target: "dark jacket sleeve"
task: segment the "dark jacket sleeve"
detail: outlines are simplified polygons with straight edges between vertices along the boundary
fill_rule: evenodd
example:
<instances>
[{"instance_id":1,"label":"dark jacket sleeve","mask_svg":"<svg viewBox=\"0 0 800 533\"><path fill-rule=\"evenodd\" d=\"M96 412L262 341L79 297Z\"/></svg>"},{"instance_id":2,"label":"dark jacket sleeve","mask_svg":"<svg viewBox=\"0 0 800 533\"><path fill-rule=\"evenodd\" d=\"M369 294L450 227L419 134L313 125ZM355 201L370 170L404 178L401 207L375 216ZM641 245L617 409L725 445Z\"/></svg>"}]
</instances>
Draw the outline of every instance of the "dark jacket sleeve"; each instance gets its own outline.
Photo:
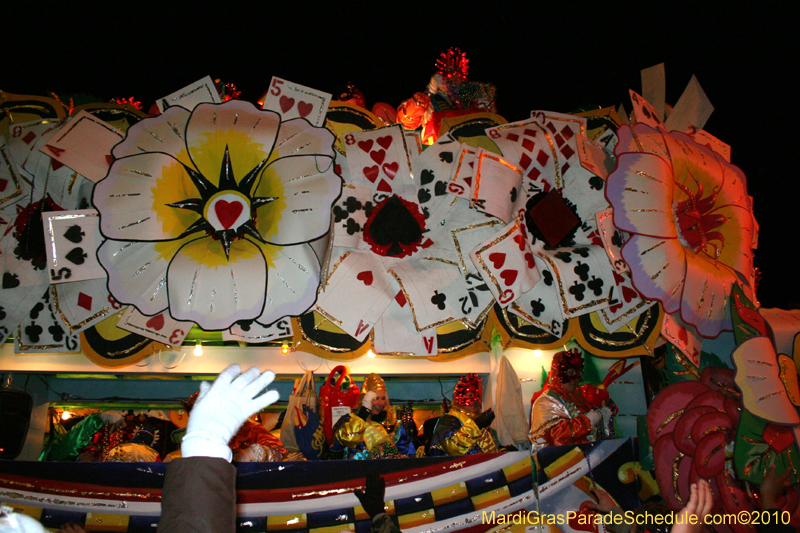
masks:
<instances>
[{"instance_id":1,"label":"dark jacket sleeve","mask_svg":"<svg viewBox=\"0 0 800 533\"><path fill-rule=\"evenodd\" d=\"M234 533L236 524L236 494L235 490L236 468L222 458L198 457L178 458L169 463L162 494L161 517L158 526L158 533L194 533Z\"/></svg>"}]
</instances>

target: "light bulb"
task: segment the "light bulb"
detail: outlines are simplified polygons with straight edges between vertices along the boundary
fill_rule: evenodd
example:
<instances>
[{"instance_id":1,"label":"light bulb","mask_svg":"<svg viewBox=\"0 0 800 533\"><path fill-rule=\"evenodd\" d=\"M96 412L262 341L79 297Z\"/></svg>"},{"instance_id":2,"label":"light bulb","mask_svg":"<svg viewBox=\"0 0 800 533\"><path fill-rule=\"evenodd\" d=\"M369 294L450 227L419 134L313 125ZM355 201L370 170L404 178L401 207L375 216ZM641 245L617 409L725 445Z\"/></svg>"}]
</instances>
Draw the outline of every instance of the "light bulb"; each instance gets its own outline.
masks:
<instances>
[{"instance_id":1,"label":"light bulb","mask_svg":"<svg viewBox=\"0 0 800 533\"><path fill-rule=\"evenodd\" d=\"M537 349L533 351L533 355L536 357L542 357L543 353L542 350L538 349Z\"/></svg>"},{"instance_id":2,"label":"light bulb","mask_svg":"<svg viewBox=\"0 0 800 533\"><path fill-rule=\"evenodd\" d=\"M288 343L284 342L282 345L281 350L282 354L286 355L289 351L289 347Z\"/></svg>"},{"instance_id":3,"label":"light bulb","mask_svg":"<svg viewBox=\"0 0 800 533\"><path fill-rule=\"evenodd\" d=\"M61 419L66 421L67 420L70 418L71 418L71 413L67 410L66 410L62 412Z\"/></svg>"},{"instance_id":4,"label":"light bulb","mask_svg":"<svg viewBox=\"0 0 800 533\"><path fill-rule=\"evenodd\" d=\"M202 345L201 341L197 341L196 345L193 351L194 356L198 357L202 356L203 352Z\"/></svg>"},{"instance_id":5,"label":"light bulb","mask_svg":"<svg viewBox=\"0 0 800 533\"><path fill-rule=\"evenodd\" d=\"M375 358L376 356L376 355L372 350L368 350L367 355L370 358Z\"/></svg>"}]
</instances>

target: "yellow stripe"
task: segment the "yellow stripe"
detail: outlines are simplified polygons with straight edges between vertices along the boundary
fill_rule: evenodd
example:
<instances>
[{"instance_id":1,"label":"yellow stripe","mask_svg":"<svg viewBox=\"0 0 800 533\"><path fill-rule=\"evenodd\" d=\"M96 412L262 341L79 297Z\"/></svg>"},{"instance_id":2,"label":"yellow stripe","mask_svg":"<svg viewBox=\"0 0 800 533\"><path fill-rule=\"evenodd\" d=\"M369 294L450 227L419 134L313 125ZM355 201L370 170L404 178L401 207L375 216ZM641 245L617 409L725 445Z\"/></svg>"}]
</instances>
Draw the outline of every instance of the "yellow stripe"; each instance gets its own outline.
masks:
<instances>
[{"instance_id":1,"label":"yellow stripe","mask_svg":"<svg viewBox=\"0 0 800 533\"><path fill-rule=\"evenodd\" d=\"M299 514L283 515L267 516L267 531L275 530L296 529L305 529L307 526L307 513L297 513Z\"/></svg>"},{"instance_id":2,"label":"yellow stripe","mask_svg":"<svg viewBox=\"0 0 800 533\"><path fill-rule=\"evenodd\" d=\"M509 482L528 476L532 475L532 463L530 459L526 458L504 468L503 470L506 480Z\"/></svg>"},{"instance_id":3,"label":"yellow stripe","mask_svg":"<svg viewBox=\"0 0 800 533\"><path fill-rule=\"evenodd\" d=\"M433 509L398 516L399 526L401 530L403 529L415 527L435 522L435 515Z\"/></svg>"},{"instance_id":4,"label":"yellow stripe","mask_svg":"<svg viewBox=\"0 0 800 533\"><path fill-rule=\"evenodd\" d=\"M26 505L22 505L17 503L7 502L2 503L7 506L12 508L16 513L22 513L35 519L40 522L43 508L39 507Z\"/></svg>"},{"instance_id":5,"label":"yellow stripe","mask_svg":"<svg viewBox=\"0 0 800 533\"><path fill-rule=\"evenodd\" d=\"M130 516L128 515L107 514L93 513L87 513L84 529L87 532L96 531L111 532L116 531L125 532L128 528Z\"/></svg>"},{"instance_id":6,"label":"yellow stripe","mask_svg":"<svg viewBox=\"0 0 800 533\"><path fill-rule=\"evenodd\" d=\"M460 482L449 486L433 490L430 493L432 497L434 505L437 506L468 497L468 492L464 482Z\"/></svg>"},{"instance_id":7,"label":"yellow stripe","mask_svg":"<svg viewBox=\"0 0 800 533\"><path fill-rule=\"evenodd\" d=\"M308 533L338 533L342 531L355 531L355 525L352 523L343 524L337 525L310 529Z\"/></svg>"},{"instance_id":8,"label":"yellow stripe","mask_svg":"<svg viewBox=\"0 0 800 533\"><path fill-rule=\"evenodd\" d=\"M492 506L502 501L510 498L510 493L507 486L502 487L483 494L472 497L473 504L476 511Z\"/></svg>"}]
</instances>

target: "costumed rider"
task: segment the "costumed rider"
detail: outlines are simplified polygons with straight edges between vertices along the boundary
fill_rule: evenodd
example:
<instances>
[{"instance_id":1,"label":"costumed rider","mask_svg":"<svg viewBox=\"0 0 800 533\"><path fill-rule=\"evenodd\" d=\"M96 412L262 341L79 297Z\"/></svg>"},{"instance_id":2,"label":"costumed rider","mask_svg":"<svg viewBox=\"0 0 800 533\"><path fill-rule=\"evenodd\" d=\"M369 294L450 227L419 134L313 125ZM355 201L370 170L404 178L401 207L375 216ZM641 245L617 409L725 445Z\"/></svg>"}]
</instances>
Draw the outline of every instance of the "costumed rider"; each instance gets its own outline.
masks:
<instances>
[{"instance_id":1,"label":"costumed rider","mask_svg":"<svg viewBox=\"0 0 800 533\"><path fill-rule=\"evenodd\" d=\"M554 355L547 383L541 392L534 399L531 412L531 428L529 436L534 452L544 447L592 442L608 437L605 433L612 416L617 412L616 406L606 392L590 384L579 385L582 379L584 363L580 349L572 349L559 352Z\"/></svg>"},{"instance_id":2,"label":"costumed rider","mask_svg":"<svg viewBox=\"0 0 800 533\"><path fill-rule=\"evenodd\" d=\"M238 462L282 462L288 454L281 441L260 424L247 419L230 440L228 444L233 454L233 461ZM199 393L195 393L186 400L182 402L187 413L189 413L191 419L193 408L197 400ZM180 456L181 450L169 454L164 461L168 462Z\"/></svg>"},{"instance_id":3,"label":"costumed rider","mask_svg":"<svg viewBox=\"0 0 800 533\"><path fill-rule=\"evenodd\" d=\"M416 450L402 423L398 421L387 395L385 381L377 374L371 373L364 382L359 400L360 406L356 414L345 415L339 419L333 431L332 452L345 450L348 458L353 459L395 458L415 455Z\"/></svg>"},{"instance_id":4,"label":"costumed rider","mask_svg":"<svg viewBox=\"0 0 800 533\"><path fill-rule=\"evenodd\" d=\"M481 380L474 372L461 377L453 392L453 405L446 415L442 416L438 421L433 432L429 446L430 455L440 456L444 455L459 456L476 453L488 453L501 451L493 433L489 428L495 416L491 409L481 412L482 398L482 389Z\"/></svg>"}]
</instances>

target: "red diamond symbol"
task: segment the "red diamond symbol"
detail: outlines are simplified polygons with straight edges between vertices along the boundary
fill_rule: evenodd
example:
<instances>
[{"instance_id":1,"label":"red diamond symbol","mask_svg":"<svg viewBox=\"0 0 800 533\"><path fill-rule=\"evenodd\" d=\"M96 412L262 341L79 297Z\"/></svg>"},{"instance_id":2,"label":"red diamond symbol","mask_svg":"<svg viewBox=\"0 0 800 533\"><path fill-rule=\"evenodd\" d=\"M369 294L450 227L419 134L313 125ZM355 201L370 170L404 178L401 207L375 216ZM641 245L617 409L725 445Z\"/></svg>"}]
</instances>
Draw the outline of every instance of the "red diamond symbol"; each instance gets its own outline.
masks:
<instances>
[{"instance_id":1,"label":"red diamond symbol","mask_svg":"<svg viewBox=\"0 0 800 533\"><path fill-rule=\"evenodd\" d=\"M517 142L519 138L520 137L516 134L512 133L507 136L508 141Z\"/></svg>"},{"instance_id":2,"label":"red diamond symbol","mask_svg":"<svg viewBox=\"0 0 800 533\"><path fill-rule=\"evenodd\" d=\"M530 165L532 162L531 158L526 154L522 154L522 156L520 159L520 165L523 169L527 169Z\"/></svg>"},{"instance_id":3,"label":"red diamond symbol","mask_svg":"<svg viewBox=\"0 0 800 533\"><path fill-rule=\"evenodd\" d=\"M568 140L575 134L569 126L565 126L561 131L561 133L564 137L564 138Z\"/></svg>"},{"instance_id":4,"label":"red diamond symbol","mask_svg":"<svg viewBox=\"0 0 800 533\"><path fill-rule=\"evenodd\" d=\"M556 129L552 122L550 122L546 124L547 129L549 129L551 133L555 134L557 130Z\"/></svg>"},{"instance_id":5,"label":"red diamond symbol","mask_svg":"<svg viewBox=\"0 0 800 533\"><path fill-rule=\"evenodd\" d=\"M572 157L575 153L573 149L568 145L565 145L561 150L562 154L568 159Z\"/></svg>"},{"instance_id":6,"label":"red diamond symbol","mask_svg":"<svg viewBox=\"0 0 800 533\"><path fill-rule=\"evenodd\" d=\"M78 299L77 305L87 310L87 311L91 311L92 307L92 302L93 298L90 296L80 291Z\"/></svg>"},{"instance_id":7,"label":"red diamond symbol","mask_svg":"<svg viewBox=\"0 0 800 533\"><path fill-rule=\"evenodd\" d=\"M30 144L36 137L36 135L31 131L26 134L22 139L26 144Z\"/></svg>"},{"instance_id":8,"label":"red diamond symbol","mask_svg":"<svg viewBox=\"0 0 800 533\"><path fill-rule=\"evenodd\" d=\"M405 296L402 290L396 294L395 299L400 306L400 307L404 307L406 305L407 301Z\"/></svg>"},{"instance_id":9,"label":"red diamond symbol","mask_svg":"<svg viewBox=\"0 0 800 533\"><path fill-rule=\"evenodd\" d=\"M526 136L531 137L535 137L536 133L535 130L529 129L525 129L523 133Z\"/></svg>"},{"instance_id":10,"label":"red diamond symbol","mask_svg":"<svg viewBox=\"0 0 800 533\"><path fill-rule=\"evenodd\" d=\"M544 151L540 151L538 155L537 156L537 162L542 166L544 166L547 162L549 158L549 157Z\"/></svg>"},{"instance_id":11,"label":"red diamond symbol","mask_svg":"<svg viewBox=\"0 0 800 533\"><path fill-rule=\"evenodd\" d=\"M532 152L534 148L535 144L531 139L525 139L522 143L522 147L526 150Z\"/></svg>"},{"instance_id":12,"label":"red diamond symbol","mask_svg":"<svg viewBox=\"0 0 800 533\"><path fill-rule=\"evenodd\" d=\"M560 147L565 142L563 138L560 134L556 134L554 137L555 141L556 139L556 144Z\"/></svg>"}]
</instances>

